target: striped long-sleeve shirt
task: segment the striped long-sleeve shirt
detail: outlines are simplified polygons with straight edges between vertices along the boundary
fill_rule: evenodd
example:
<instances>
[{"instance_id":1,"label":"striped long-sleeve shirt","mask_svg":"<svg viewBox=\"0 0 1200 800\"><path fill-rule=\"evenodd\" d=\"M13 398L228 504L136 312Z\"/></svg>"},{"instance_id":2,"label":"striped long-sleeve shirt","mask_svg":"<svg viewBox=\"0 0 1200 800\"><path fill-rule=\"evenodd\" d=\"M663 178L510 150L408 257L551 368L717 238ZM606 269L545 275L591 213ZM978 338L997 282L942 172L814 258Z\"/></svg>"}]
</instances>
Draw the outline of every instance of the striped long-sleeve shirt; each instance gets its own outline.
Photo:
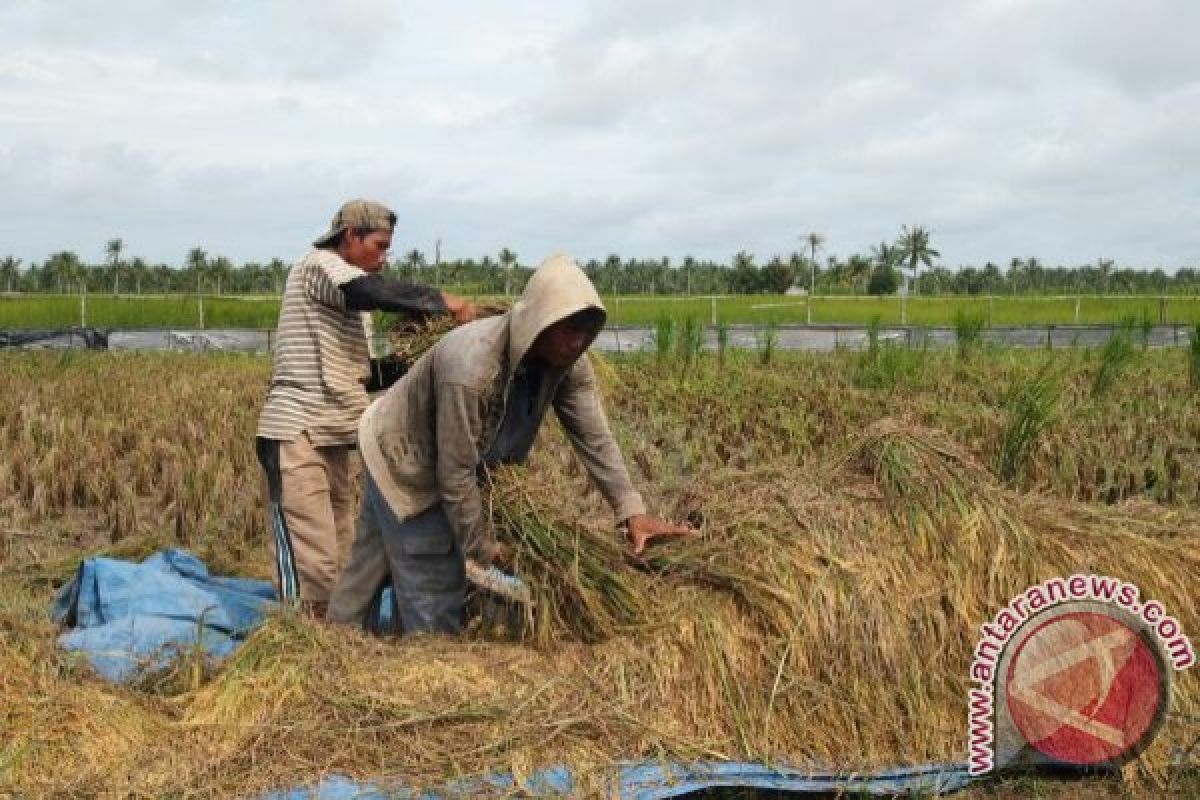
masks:
<instances>
[{"instance_id":1,"label":"striped long-sleeve shirt","mask_svg":"<svg viewBox=\"0 0 1200 800\"><path fill-rule=\"evenodd\" d=\"M314 446L350 444L356 442L358 419L369 403L364 383L369 371L370 313L348 310L341 285L367 274L330 250L314 249L291 267L280 312L271 383L259 421L257 436L290 442L306 430Z\"/></svg>"}]
</instances>

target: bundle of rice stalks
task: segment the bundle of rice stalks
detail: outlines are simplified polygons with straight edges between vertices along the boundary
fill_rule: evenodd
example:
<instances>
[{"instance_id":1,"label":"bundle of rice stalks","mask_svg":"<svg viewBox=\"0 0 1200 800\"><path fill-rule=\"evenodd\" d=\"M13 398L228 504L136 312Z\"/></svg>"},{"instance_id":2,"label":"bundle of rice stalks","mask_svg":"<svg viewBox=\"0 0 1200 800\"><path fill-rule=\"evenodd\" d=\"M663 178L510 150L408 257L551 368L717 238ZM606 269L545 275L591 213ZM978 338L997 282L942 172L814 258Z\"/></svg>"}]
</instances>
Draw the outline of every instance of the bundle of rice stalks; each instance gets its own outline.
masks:
<instances>
[{"instance_id":1,"label":"bundle of rice stalks","mask_svg":"<svg viewBox=\"0 0 1200 800\"><path fill-rule=\"evenodd\" d=\"M971 509L998 509L990 473L943 432L897 418L884 418L871 425L828 465L824 474L836 474L846 466L871 476L882 490L892 513L913 523L918 515L939 519L947 514L960 515Z\"/></svg>"},{"instance_id":2,"label":"bundle of rice stalks","mask_svg":"<svg viewBox=\"0 0 1200 800\"><path fill-rule=\"evenodd\" d=\"M406 317L399 320L386 331L386 337L392 351L389 357L409 367L448 332L457 326L452 317L444 315L414 318ZM479 319L506 313L510 309L506 306L490 304L477 305Z\"/></svg>"},{"instance_id":3,"label":"bundle of rice stalks","mask_svg":"<svg viewBox=\"0 0 1200 800\"><path fill-rule=\"evenodd\" d=\"M492 520L502 540L515 547L515 569L533 589L528 635L543 645L563 636L586 643L607 639L647 621L644 596L634 585L616 530L606 533L584 528L569 504L548 508L544 501L555 489L551 478L532 481L524 470L502 466L490 472Z\"/></svg>"}]
</instances>

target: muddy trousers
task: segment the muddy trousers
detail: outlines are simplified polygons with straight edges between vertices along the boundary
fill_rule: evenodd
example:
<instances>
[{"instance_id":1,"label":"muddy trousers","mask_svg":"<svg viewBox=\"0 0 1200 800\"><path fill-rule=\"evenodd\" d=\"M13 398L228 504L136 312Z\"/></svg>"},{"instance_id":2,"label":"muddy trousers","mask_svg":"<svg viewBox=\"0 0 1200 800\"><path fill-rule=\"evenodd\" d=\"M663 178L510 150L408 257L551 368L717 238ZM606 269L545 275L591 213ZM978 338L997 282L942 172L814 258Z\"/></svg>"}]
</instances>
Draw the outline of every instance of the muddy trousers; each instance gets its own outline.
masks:
<instances>
[{"instance_id":1,"label":"muddy trousers","mask_svg":"<svg viewBox=\"0 0 1200 800\"><path fill-rule=\"evenodd\" d=\"M350 445L314 447L306 432L290 443L256 437L256 453L264 471L267 487L267 537L274 560L276 588L283 603L305 607L319 617L323 615L353 540L354 491Z\"/></svg>"},{"instance_id":2,"label":"muddy trousers","mask_svg":"<svg viewBox=\"0 0 1200 800\"><path fill-rule=\"evenodd\" d=\"M399 520L380 493L368 471L363 469L364 489L356 536L348 562L335 591L327 615L331 621L357 625L376 633L458 633L463 628L466 585L464 557L440 503L406 520Z\"/></svg>"}]
</instances>

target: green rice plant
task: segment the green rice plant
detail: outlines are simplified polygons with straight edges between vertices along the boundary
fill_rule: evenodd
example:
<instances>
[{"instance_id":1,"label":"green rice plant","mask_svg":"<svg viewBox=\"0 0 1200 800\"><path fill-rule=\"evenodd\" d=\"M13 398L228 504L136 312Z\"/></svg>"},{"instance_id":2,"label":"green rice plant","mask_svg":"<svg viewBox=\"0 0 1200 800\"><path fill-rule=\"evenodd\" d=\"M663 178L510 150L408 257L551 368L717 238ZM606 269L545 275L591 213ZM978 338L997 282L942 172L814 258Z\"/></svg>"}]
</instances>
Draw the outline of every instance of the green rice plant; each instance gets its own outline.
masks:
<instances>
[{"instance_id":1,"label":"green rice plant","mask_svg":"<svg viewBox=\"0 0 1200 800\"><path fill-rule=\"evenodd\" d=\"M1189 367L1190 383L1193 388L1200 388L1200 323L1197 323L1191 332L1190 344L1188 350L1188 361Z\"/></svg>"},{"instance_id":2,"label":"green rice plant","mask_svg":"<svg viewBox=\"0 0 1200 800\"><path fill-rule=\"evenodd\" d=\"M1061 389L1057 378L1044 368L1031 378L1019 378L1011 385L1004 402L1009 419L1001 434L999 446L995 460L995 470L1001 479L1012 484L1023 474L1029 463L1035 445L1045 430L1051 426L1057 416Z\"/></svg>"},{"instance_id":3,"label":"green rice plant","mask_svg":"<svg viewBox=\"0 0 1200 800\"><path fill-rule=\"evenodd\" d=\"M900 385L912 382L919 374L924 364L925 352L885 342L878 351L875 359L861 362L854 376L854 383L861 388L893 389Z\"/></svg>"},{"instance_id":4,"label":"green rice plant","mask_svg":"<svg viewBox=\"0 0 1200 800\"><path fill-rule=\"evenodd\" d=\"M729 343L730 327L728 321L722 319L718 324L716 333L717 339L717 352L718 366L723 368L724 366Z\"/></svg>"},{"instance_id":5,"label":"green rice plant","mask_svg":"<svg viewBox=\"0 0 1200 800\"><path fill-rule=\"evenodd\" d=\"M675 321L673 317L663 315L656 320L655 331L656 361L661 365L668 359L674 346L675 330Z\"/></svg>"},{"instance_id":6,"label":"green rice plant","mask_svg":"<svg viewBox=\"0 0 1200 800\"><path fill-rule=\"evenodd\" d=\"M926 355L925 349L914 350L886 341L881 341L881 318L875 315L867 324L867 350L859 355L852 376L852 382L860 388L893 389L899 384L910 381L916 377L922 368Z\"/></svg>"},{"instance_id":7,"label":"green rice plant","mask_svg":"<svg viewBox=\"0 0 1200 800\"><path fill-rule=\"evenodd\" d=\"M772 362L778 342L778 338L777 323L773 320L767 322L759 337L759 357L760 365L765 366L769 366Z\"/></svg>"},{"instance_id":8,"label":"green rice plant","mask_svg":"<svg viewBox=\"0 0 1200 800\"><path fill-rule=\"evenodd\" d=\"M1136 318L1127 317L1122 320L1119 328L1110 338L1101 351L1100 364L1093 378L1091 394L1094 399L1105 395L1125 370L1134 357L1132 339Z\"/></svg>"},{"instance_id":9,"label":"green rice plant","mask_svg":"<svg viewBox=\"0 0 1200 800\"><path fill-rule=\"evenodd\" d=\"M986 324L986 316L983 314L966 312L961 309L955 312L954 321L958 355L960 359L965 360L971 352L979 347L982 339L982 332Z\"/></svg>"},{"instance_id":10,"label":"green rice plant","mask_svg":"<svg viewBox=\"0 0 1200 800\"><path fill-rule=\"evenodd\" d=\"M867 352L873 356L877 354L879 350L879 338L882 325L882 319L880 315L874 315L869 319L866 329L867 343L868 347Z\"/></svg>"},{"instance_id":11,"label":"green rice plant","mask_svg":"<svg viewBox=\"0 0 1200 800\"><path fill-rule=\"evenodd\" d=\"M687 316L683 320L677 344L679 353L682 358L685 369L692 365L698 357L703 347L704 333L703 328L693 316Z\"/></svg>"},{"instance_id":12,"label":"green rice plant","mask_svg":"<svg viewBox=\"0 0 1200 800\"><path fill-rule=\"evenodd\" d=\"M1143 350L1148 349L1149 343L1155 324L1155 319L1153 314L1149 308L1143 307L1138 314L1137 326L1141 335L1142 347Z\"/></svg>"}]
</instances>

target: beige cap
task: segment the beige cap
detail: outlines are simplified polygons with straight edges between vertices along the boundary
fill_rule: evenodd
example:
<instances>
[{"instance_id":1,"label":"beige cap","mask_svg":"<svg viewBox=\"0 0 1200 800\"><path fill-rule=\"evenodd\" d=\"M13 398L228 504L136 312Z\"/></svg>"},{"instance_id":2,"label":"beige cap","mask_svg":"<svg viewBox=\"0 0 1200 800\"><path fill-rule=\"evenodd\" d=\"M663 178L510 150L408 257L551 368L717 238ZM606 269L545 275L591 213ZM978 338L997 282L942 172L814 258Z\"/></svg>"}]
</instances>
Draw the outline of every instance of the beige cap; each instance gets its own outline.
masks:
<instances>
[{"instance_id":1,"label":"beige cap","mask_svg":"<svg viewBox=\"0 0 1200 800\"><path fill-rule=\"evenodd\" d=\"M397 217L395 213L381 203L361 198L346 202L333 217L329 231L313 242L314 247L325 247L346 229L386 230L390 232L394 229Z\"/></svg>"}]
</instances>

